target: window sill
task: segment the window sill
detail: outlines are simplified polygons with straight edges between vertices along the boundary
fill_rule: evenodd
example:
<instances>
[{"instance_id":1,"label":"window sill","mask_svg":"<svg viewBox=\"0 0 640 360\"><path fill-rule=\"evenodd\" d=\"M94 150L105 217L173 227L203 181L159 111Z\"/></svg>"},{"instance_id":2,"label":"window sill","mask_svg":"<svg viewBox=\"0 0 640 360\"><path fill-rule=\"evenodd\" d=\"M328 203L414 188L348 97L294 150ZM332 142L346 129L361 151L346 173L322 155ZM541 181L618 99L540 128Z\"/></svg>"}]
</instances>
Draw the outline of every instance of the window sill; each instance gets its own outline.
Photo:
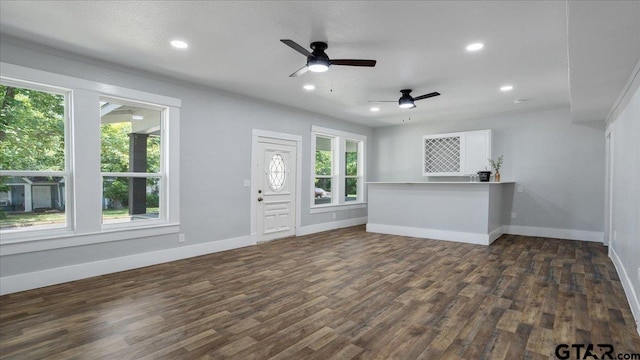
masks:
<instances>
[{"instance_id":1,"label":"window sill","mask_svg":"<svg viewBox=\"0 0 640 360\"><path fill-rule=\"evenodd\" d=\"M356 209L364 208L368 207L366 202L355 202L355 203L335 205L330 205L314 206L310 208L310 214L324 213L336 211L340 211Z\"/></svg>"},{"instance_id":2,"label":"window sill","mask_svg":"<svg viewBox=\"0 0 640 360\"><path fill-rule=\"evenodd\" d=\"M3 241L0 245L0 256L4 256L25 253L70 247L126 240L145 237L172 234L177 234L180 230L180 224L164 224L144 227L103 230L99 232L79 234L66 229L58 232L49 232L46 234L23 234L7 240L3 234Z\"/></svg>"},{"instance_id":3,"label":"window sill","mask_svg":"<svg viewBox=\"0 0 640 360\"><path fill-rule=\"evenodd\" d=\"M3 231L1 235L0 245L3 246L18 243L48 239L74 236L74 231L65 226L63 227L52 227L34 230L33 229L19 230L12 229Z\"/></svg>"}]
</instances>

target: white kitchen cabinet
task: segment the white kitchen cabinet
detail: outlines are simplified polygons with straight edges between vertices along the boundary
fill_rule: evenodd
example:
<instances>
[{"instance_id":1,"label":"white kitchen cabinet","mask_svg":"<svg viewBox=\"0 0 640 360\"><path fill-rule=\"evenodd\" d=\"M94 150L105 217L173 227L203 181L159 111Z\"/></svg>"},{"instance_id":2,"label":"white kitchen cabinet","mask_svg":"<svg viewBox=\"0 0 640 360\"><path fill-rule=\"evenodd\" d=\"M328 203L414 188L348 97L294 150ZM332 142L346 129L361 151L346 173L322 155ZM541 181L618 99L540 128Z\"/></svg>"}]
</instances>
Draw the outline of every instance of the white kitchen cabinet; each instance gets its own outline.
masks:
<instances>
[{"instance_id":1,"label":"white kitchen cabinet","mask_svg":"<svg viewBox=\"0 0 640 360\"><path fill-rule=\"evenodd\" d=\"M492 129L487 130L469 131L443 134L429 135L423 136L423 176L466 176L477 173L478 171L491 170L488 160L491 156L492 140Z\"/></svg>"}]
</instances>

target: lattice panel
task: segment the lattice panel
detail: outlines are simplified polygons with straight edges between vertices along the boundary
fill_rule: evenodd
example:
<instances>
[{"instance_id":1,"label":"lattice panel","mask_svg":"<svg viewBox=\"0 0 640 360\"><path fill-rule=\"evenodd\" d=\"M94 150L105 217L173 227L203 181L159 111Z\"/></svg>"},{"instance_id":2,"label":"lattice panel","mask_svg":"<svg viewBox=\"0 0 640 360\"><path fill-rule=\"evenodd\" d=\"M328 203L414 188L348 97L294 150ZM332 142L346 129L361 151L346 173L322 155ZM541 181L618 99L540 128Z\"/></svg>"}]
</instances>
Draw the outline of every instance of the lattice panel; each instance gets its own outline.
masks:
<instances>
[{"instance_id":1,"label":"lattice panel","mask_svg":"<svg viewBox=\"0 0 640 360\"><path fill-rule=\"evenodd\" d=\"M460 137L458 136L452 137L425 139L424 142L425 159L424 168L426 173L455 173L460 172Z\"/></svg>"}]
</instances>

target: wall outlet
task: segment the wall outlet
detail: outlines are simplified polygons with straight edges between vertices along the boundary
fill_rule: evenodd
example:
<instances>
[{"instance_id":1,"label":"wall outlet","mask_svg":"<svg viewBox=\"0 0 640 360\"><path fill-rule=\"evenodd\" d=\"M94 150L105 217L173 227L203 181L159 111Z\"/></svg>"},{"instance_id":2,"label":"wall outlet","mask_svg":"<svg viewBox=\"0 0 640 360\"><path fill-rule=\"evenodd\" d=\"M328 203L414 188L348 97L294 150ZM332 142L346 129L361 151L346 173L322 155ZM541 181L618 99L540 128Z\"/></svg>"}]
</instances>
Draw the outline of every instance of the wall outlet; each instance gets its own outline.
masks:
<instances>
[{"instance_id":1,"label":"wall outlet","mask_svg":"<svg viewBox=\"0 0 640 360\"><path fill-rule=\"evenodd\" d=\"M179 236L179 243L182 243L186 241L185 236L185 234L184 233L180 233Z\"/></svg>"},{"instance_id":2,"label":"wall outlet","mask_svg":"<svg viewBox=\"0 0 640 360\"><path fill-rule=\"evenodd\" d=\"M517 192L520 193L524 192L523 191L523 186L518 186L517 188Z\"/></svg>"},{"instance_id":3,"label":"wall outlet","mask_svg":"<svg viewBox=\"0 0 640 360\"><path fill-rule=\"evenodd\" d=\"M332 213L332 218L335 219L336 219L336 213Z\"/></svg>"},{"instance_id":4,"label":"wall outlet","mask_svg":"<svg viewBox=\"0 0 640 360\"><path fill-rule=\"evenodd\" d=\"M617 240L617 231L614 230L613 235L613 239L614 241Z\"/></svg>"},{"instance_id":5,"label":"wall outlet","mask_svg":"<svg viewBox=\"0 0 640 360\"><path fill-rule=\"evenodd\" d=\"M512 212L511 214L511 218L514 219L518 216L517 215L516 212Z\"/></svg>"}]
</instances>

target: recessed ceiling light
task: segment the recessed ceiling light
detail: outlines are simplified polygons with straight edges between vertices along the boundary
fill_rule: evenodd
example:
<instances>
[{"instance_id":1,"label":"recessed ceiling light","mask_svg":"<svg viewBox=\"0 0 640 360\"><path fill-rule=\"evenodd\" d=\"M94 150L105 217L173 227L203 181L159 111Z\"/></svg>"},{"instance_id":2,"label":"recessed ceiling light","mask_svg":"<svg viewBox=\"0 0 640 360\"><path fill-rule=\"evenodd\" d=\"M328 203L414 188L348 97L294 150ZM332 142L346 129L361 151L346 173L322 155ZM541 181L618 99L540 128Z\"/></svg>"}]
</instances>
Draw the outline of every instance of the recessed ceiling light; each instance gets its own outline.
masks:
<instances>
[{"instance_id":1,"label":"recessed ceiling light","mask_svg":"<svg viewBox=\"0 0 640 360\"><path fill-rule=\"evenodd\" d=\"M311 84L307 84L303 86L304 89L308 91L311 91L315 89L315 86Z\"/></svg>"},{"instance_id":2,"label":"recessed ceiling light","mask_svg":"<svg viewBox=\"0 0 640 360\"><path fill-rule=\"evenodd\" d=\"M484 47L484 44L480 43L471 43L473 44L469 44L466 48L467 51L472 52L480 50Z\"/></svg>"},{"instance_id":3,"label":"recessed ceiling light","mask_svg":"<svg viewBox=\"0 0 640 360\"><path fill-rule=\"evenodd\" d=\"M144 118L144 116L140 115L132 115L131 118L133 120L143 120Z\"/></svg>"},{"instance_id":4,"label":"recessed ceiling light","mask_svg":"<svg viewBox=\"0 0 640 360\"><path fill-rule=\"evenodd\" d=\"M372 107L371 106L370 111L375 112L381 111L380 110L380 108L378 107Z\"/></svg>"},{"instance_id":5,"label":"recessed ceiling light","mask_svg":"<svg viewBox=\"0 0 640 360\"><path fill-rule=\"evenodd\" d=\"M170 42L173 47L180 49L184 49L188 48L189 44L184 41L178 40L173 40Z\"/></svg>"},{"instance_id":6,"label":"recessed ceiling light","mask_svg":"<svg viewBox=\"0 0 640 360\"><path fill-rule=\"evenodd\" d=\"M500 90L504 92L509 91L510 91L514 88L513 87L512 85L506 85L501 87L500 86Z\"/></svg>"}]
</instances>

